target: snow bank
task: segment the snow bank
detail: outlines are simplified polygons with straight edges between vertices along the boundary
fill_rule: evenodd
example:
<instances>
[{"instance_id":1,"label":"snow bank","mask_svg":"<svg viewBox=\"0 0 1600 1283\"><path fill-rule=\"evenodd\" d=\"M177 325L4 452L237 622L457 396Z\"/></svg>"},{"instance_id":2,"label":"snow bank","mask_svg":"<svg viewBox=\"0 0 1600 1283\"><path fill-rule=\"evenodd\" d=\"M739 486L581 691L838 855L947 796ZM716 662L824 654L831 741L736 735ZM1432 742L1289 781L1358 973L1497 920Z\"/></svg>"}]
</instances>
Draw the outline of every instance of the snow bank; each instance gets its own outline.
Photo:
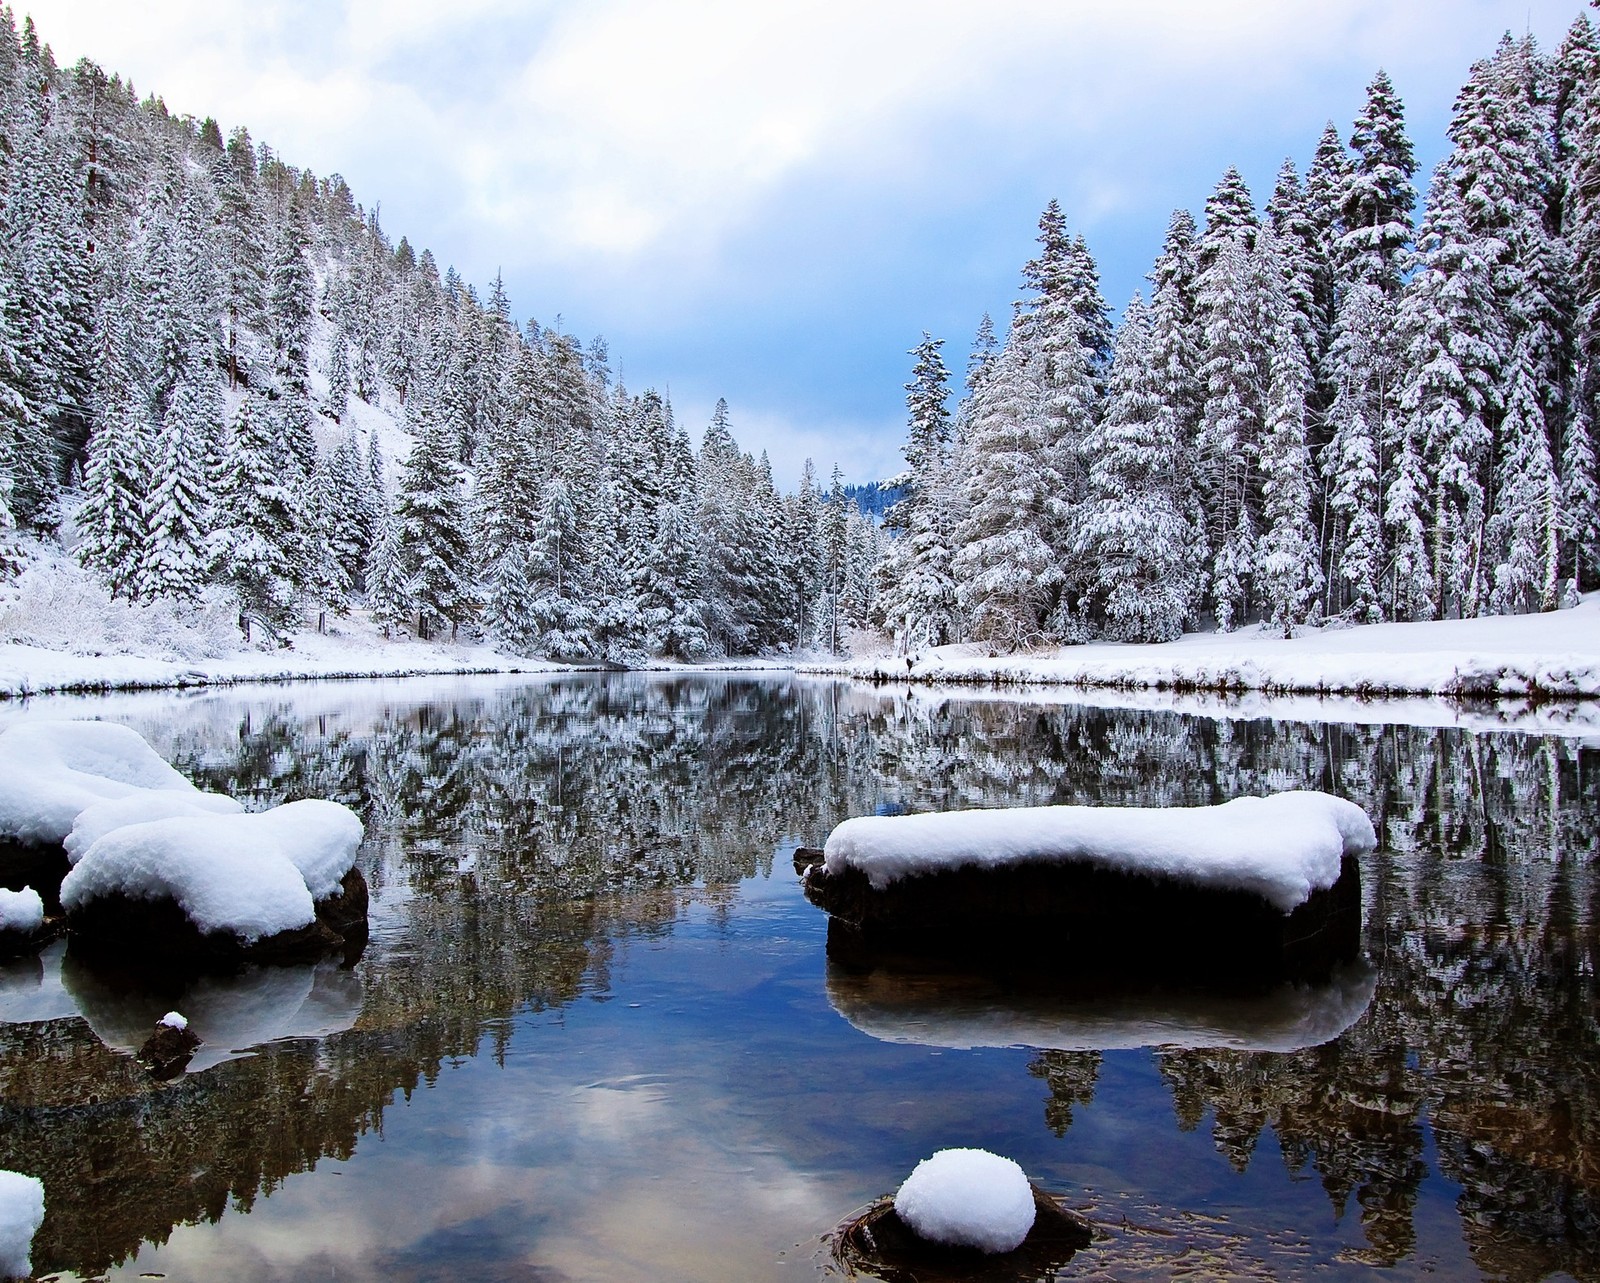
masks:
<instances>
[{"instance_id":1,"label":"snow bank","mask_svg":"<svg viewBox=\"0 0 1600 1283\"><path fill-rule=\"evenodd\" d=\"M31 1246L33 1237L44 1219L45 1204L43 1183L36 1178L0 1169L0 1278L25 1278L31 1276Z\"/></svg>"},{"instance_id":2,"label":"snow bank","mask_svg":"<svg viewBox=\"0 0 1600 1283\"><path fill-rule=\"evenodd\" d=\"M1540 614L1300 630L1292 640L1253 626L1229 633L1197 633L1163 644L1100 643L991 658L987 649L965 643L917 654L909 671L902 656L802 667L807 672L840 672L866 679L897 682L1048 684L1122 688L1182 688L1316 694L1394 694L1555 699L1600 699L1600 593L1590 593L1574 609Z\"/></svg>"},{"instance_id":3,"label":"snow bank","mask_svg":"<svg viewBox=\"0 0 1600 1283\"><path fill-rule=\"evenodd\" d=\"M364 831L360 821L349 809L329 801L308 800L290 803L260 814L186 815L126 825L108 831L87 847L61 885L62 905L69 914L108 894L143 900L172 899L202 933L231 932L246 943L312 924L315 900L333 894L353 864Z\"/></svg>"},{"instance_id":4,"label":"snow bank","mask_svg":"<svg viewBox=\"0 0 1600 1283\"><path fill-rule=\"evenodd\" d=\"M195 786L163 760L134 730L117 724L92 721L21 722L0 733L0 835L35 843L63 842L81 812L98 802L150 792L172 792L192 797L201 796Z\"/></svg>"},{"instance_id":5,"label":"snow bank","mask_svg":"<svg viewBox=\"0 0 1600 1283\"><path fill-rule=\"evenodd\" d=\"M837 825L825 844L825 866L830 875L858 868L878 891L902 877L962 866L993 867L1023 862L1084 862L1119 871L1162 876L1209 888L1253 892L1288 914L1316 891L1331 887L1339 875L1343 856L1373 849L1377 840L1371 823L1361 807L1319 792L1288 792L1262 798L1242 797L1216 807L1143 809L1058 806L854 818Z\"/></svg>"},{"instance_id":6,"label":"snow bank","mask_svg":"<svg viewBox=\"0 0 1600 1283\"><path fill-rule=\"evenodd\" d=\"M895 1213L922 1238L951 1246L974 1247L988 1254L1010 1252L1022 1244L1035 1220L1034 1196L1025 1174L1015 1162L978 1148L945 1149L920 1162L894 1196Z\"/></svg>"}]
</instances>

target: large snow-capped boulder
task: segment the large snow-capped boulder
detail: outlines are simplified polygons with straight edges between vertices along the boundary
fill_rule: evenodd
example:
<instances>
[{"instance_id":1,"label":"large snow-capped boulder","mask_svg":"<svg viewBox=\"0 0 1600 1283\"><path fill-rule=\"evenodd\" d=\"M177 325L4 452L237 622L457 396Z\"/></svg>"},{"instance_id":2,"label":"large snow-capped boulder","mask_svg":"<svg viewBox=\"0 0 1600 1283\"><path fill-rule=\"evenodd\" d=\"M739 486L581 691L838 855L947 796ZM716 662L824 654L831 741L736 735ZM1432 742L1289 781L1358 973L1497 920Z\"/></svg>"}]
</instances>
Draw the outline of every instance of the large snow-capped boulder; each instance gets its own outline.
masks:
<instances>
[{"instance_id":1,"label":"large snow-capped boulder","mask_svg":"<svg viewBox=\"0 0 1600 1283\"><path fill-rule=\"evenodd\" d=\"M60 889L72 940L92 952L211 962L306 960L347 945L365 926L367 888L354 862L364 832L360 820L347 807L328 801L304 799L260 813L177 815L110 828L82 850Z\"/></svg>"},{"instance_id":2,"label":"large snow-capped boulder","mask_svg":"<svg viewBox=\"0 0 1600 1283\"><path fill-rule=\"evenodd\" d=\"M1355 956L1360 937L1359 855L1375 846L1375 833L1365 812L1348 801L1317 792L1290 792L1262 798L1241 798L1215 807L1167 808L1036 807L850 819L836 827L822 852L797 852L807 897L869 944L898 943L955 954L1032 948L1043 956L1088 965L1172 964L1236 967L1323 966ZM830 952L845 945L848 933L830 931Z\"/></svg>"}]
</instances>

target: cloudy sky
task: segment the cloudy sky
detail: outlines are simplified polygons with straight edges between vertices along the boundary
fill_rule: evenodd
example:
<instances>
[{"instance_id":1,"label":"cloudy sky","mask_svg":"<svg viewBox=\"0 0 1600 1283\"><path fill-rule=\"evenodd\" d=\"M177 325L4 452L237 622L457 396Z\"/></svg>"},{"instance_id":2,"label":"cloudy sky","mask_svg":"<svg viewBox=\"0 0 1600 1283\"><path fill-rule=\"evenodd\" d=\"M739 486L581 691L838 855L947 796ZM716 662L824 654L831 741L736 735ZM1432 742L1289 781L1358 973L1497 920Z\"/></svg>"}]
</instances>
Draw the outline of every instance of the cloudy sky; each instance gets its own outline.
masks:
<instances>
[{"instance_id":1,"label":"cloudy sky","mask_svg":"<svg viewBox=\"0 0 1600 1283\"><path fill-rule=\"evenodd\" d=\"M1346 133L1374 69L1386 67L1405 103L1424 176L1442 151L1451 103L1470 66L1508 29L1556 48L1583 0L1040 0L582 0L14 0L65 64L85 55L163 98L171 110L247 127L291 163L345 175L363 205L381 204L383 224L481 286L503 270L516 315L606 339L629 387L667 387L683 422L698 432L718 395L727 397L741 446L769 451L781 486L792 487L804 457L863 481L898 468L909 349L926 329L947 339L946 360L959 375L981 314L1006 319L1043 205L1053 196L1096 254L1113 308L1141 286L1174 206L1198 210L1226 165L1237 164L1261 201L1285 155L1305 166L1327 119Z\"/></svg>"}]
</instances>

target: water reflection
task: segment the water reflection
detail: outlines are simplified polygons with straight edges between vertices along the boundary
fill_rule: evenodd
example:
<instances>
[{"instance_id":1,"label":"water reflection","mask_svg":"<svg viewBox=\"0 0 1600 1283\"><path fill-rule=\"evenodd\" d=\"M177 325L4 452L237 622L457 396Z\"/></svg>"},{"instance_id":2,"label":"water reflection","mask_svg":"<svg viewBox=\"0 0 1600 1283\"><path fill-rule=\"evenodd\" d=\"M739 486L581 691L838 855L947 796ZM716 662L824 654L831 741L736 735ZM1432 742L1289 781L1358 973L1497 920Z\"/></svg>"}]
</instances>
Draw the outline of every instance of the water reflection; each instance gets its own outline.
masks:
<instances>
[{"instance_id":1,"label":"water reflection","mask_svg":"<svg viewBox=\"0 0 1600 1283\"><path fill-rule=\"evenodd\" d=\"M1371 1005L1377 972L1364 962L1346 965L1318 983L1280 983L1262 991L1111 983L1082 987L1054 978L1038 980L1009 973L937 972L883 966L866 971L830 963L827 973L827 996L839 1014L864 1033L886 1042L966 1050L983 1047L1020 1047L1074 1051L1096 1051L1150 1047L1282 1052L1298 1050L1329 1042L1351 1027Z\"/></svg>"},{"instance_id":2,"label":"water reflection","mask_svg":"<svg viewBox=\"0 0 1600 1283\"><path fill-rule=\"evenodd\" d=\"M1107 1224L1130 1224L1073 1261L1075 1276L1166 1277L1179 1241L1222 1274L1359 1273L1371 1263L1519 1278L1600 1278L1600 1012L1595 987L1600 754L1591 740L1440 728L1254 720L874 691L800 679L623 677L302 686L267 692L36 701L5 716L100 714L131 723L197 782L263 806L315 794L357 807L371 835L361 858L374 891L373 944L353 972L294 972L176 999L237 1023L216 1046L279 1038L260 1052L157 1086L122 1051L170 1004L158 994L115 993L51 955L0 970L0 1165L44 1176L50 1210L33 1255L40 1271L124 1269L268 1278L335 1264L360 1276L430 1276L446 1263L515 1278L514 1260L566 1277L764 1277L820 1267L804 1244L951 1139L1006 1148L1057 1188L1077 1185ZM848 814L984 804L1201 804L1295 786L1350 796L1375 818L1381 847L1363 866L1368 968L1320 991L1256 996L1254 1008L1167 994L1062 1002L983 983L929 990L824 972L821 921L796 898L764 899L774 853L816 842ZM419 1232L399 1181L458 1199L456 1229ZM469 1144L504 1195L486 1199L453 1155ZM426 1144L396 1135L433 1083ZM699 1162L693 1192L654 1180L676 1161ZM271 1226L295 1225L322 1247L290 1250ZM215 1238L173 1238L174 1226L214 1222Z\"/></svg>"}]
</instances>

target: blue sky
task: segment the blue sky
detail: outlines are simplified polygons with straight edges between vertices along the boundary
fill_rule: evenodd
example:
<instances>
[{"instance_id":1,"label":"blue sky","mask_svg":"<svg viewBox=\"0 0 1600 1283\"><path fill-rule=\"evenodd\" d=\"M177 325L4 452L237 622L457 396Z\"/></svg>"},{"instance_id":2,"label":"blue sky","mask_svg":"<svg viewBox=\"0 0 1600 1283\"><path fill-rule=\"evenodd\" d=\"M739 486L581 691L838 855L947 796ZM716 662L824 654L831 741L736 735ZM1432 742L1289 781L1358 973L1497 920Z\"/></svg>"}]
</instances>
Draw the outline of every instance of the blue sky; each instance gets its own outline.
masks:
<instances>
[{"instance_id":1,"label":"blue sky","mask_svg":"<svg viewBox=\"0 0 1600 1283\"><path fill-rule=\"evenodd\" d=\"M769 452L781 486L792 488L804 457L863 481L898 468L909 350L924 329L947 339L946 358L958 376L983 311L1004 323L1045 202L1054 196L1097 256L1108 301L1119 310L1150 267L1173 207L1199 208L1227 164L1238 164L1260 202L1285 155L1305 166L1327 119L1347 133L1374 70L1387 68L1405 104L1425 183L1466 70L1508 29L1556 48L1582 0L1284 0L1280 2L1001 0L990 6L944 0L599 0L563 4L497 0L20 0L63 64L86 55L182 112L247 127L292 163L344 175L363 204L381 203L383 223L481 287L502 269L516 315L606 339L628 386L669 388L680 419L697 433L724 395L742 447Z\"/></svg>"}]
</instances>

